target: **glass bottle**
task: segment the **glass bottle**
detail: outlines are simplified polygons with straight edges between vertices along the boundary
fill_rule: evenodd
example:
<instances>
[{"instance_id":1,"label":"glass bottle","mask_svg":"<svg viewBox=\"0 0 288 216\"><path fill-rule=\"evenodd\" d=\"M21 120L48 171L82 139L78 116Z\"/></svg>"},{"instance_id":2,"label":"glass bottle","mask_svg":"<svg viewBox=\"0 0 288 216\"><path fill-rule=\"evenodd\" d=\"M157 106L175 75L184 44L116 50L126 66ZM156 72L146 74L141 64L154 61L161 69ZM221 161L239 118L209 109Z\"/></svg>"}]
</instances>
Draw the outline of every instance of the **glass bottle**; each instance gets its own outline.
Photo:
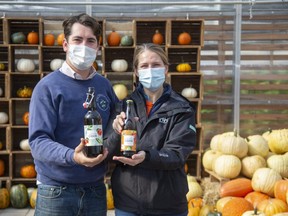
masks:
<instances>
[{"instance_id":1,"label":"glass bottle","mask_svg":"<svg viewBox=\"0 0 288 216\"><path fill-rule=\"evenodd\" d=\"M103 138L102 133L103 135L102 126L102 120L101 116L97 110L96 109L95 92L94 87L89 87L88 90L86 102L84 104L88 109L88 110L84 117L84 136L86 144L84 150L84 154L88 157L97 157L98 155L103 153Z\"/></svg>"},{"instance_id":2,"label":"glass bottle","mask_svg":"<svg viewBox=\"0 0 288 216\"><path fill-rule=\"evenodd\" d=\"M134 109L133 100L128 100L126 101L127 105L126 112L126 117L124 127L121 133L121 151L122 155L126 157L130 157L134 154L136 153L136 140L137 136L136 123L134 114L133 109Z\"/></svg>"}]
</instances>

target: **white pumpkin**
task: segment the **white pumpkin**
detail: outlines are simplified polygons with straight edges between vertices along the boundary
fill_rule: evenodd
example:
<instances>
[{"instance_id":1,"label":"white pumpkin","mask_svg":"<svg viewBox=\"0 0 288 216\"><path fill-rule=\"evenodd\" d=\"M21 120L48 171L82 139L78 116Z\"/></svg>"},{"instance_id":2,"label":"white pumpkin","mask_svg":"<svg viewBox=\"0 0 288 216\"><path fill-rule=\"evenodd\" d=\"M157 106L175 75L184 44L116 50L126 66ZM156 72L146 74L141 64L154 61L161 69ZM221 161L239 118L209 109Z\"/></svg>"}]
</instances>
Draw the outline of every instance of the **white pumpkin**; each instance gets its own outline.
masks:
<instances>
[{"instance_id":1,"label":"white pumpkin","mask_svg":"<svg viewBox=\"0 0 288 216\"><path fill-rule=\"evenodd\" d=\"M261 135L250 135L252 136L248 136L246 139L248 146L248 155L259 155L265 158L268 154L269 152L269 148L267 140Z\"/></svg>"},{"instance_id":2,"label":"white pumpkin","mask_svg":"<svg viewBox=\"0 0 288 216\"><path fill-rule=\"evenodd\" d=\"M21 140L19 146L20 146L20 150L21 149L24 151L30 151L31 149L30 150L29 140L28 139L25 139Z\"/></svg>"},{"instance_id":3,"label":"white pumpkin","mask_svg":"<svg viewBox=\"0 0 288 216\"><path fill-rule=\"evenodd\" d=\"M4 124L7 123L9 118L8 119L8 114L4 112L0 112L0 124Z\"/></svg>"},{"instance_id":4,"label":"white pumpkin","mask_svg":"<svg viewBox=\"0 0 288 216\"><path fill-rule=\"evenodd\" d=\"M247 155L248 151L248 145L244 138L238 135L233 135L235 136L224 136L222 139L222 143L218 145L218 151L222 152L223 154L234 155L241 159L242 158L243 158Z\"/></svg>"},{"instance_id":5,"label":"white pumpkin","mask_svg":"<svg viewBox=\"0 0 288 216\"><path fill-rule=\"evenodd\" d=\"M127 71L128 67L128 64L126 60L124 59L116 59L112 61L111 66L112 70L115 72L123 72Z\"/></svg>"},{"instance_id":6,"label":"white pumpkin","mask_svg":"<svg viewBox=\"0 0 288 216\"><path fill-rule=\"evenodd\" d=\"M241 169L241 162L239 158L233 155L222 155L218 157L217 158L213 165L213 171L218 175L221 177L226 178L233 178L237 177L240 173Z\"/></svg>"},{"instance_id":7,"label":"white pumpkin","mask_svg":"<svg viewBox=\"0 0 288 216\"><path fill-rule=\"evenodd\" d=\"M262 156L258 155L254 155L252 156L248 156L243 158L241 162L242 165L241 170L241 174L249 178L252 178L254 173L257 169L262 168L267 166L266 161Z\"/></svg>"},{"instance_id":8,"label":"white pumpkin","mask_svg":"<svg viewBox=\"0 0 288 216\"><path fill-rule=\"evenodd\" d=\"M20 59L17 63L17 70L21 72L33 72L35 69L35 64L33 60L29 59L21 58L23 59Z\"/></svg>"},{"instance_id":9,"label":"white pumpkin","mask_svg":"<svg viewBox=\"0 0 288 216\"><path fill-rule=\"evenodd\" d=\"M189 181L188 184L188 188L189 190L187 194L186 195L187 201L189 201L193 198L198 198L202 197L203 193L203 191L200 184L197 182Z\"/></svg>"},{"instance_id":10,"label":"white pumpkin","mask_svg":"<svg viewBox=\"0 0 288 216\"><path fill-rule=\"evenodd\" d=\"M260 211L259 210L258 212L256 208L255 210L249 211L244 212L242 215L243 216L266 216L266 214Z\"/></svg>"},{"instance_id":11,"label":"white pumpkin","mask_svg":"<svg viewBox=\"0 0 288 216\"><path fill-rule=\"evenodd\" d=\"M208 170L212 171L213 167L212 169L215 160L221 155L223 154L221 152L210 149L211 150L207 150L204 154L202 160L203 167Z\"/></svg>"},{"instance_id":12,"label":"white pumpkin","mask_svg":"<svg viewBox=\"0 0 288 216\"><path fill-rule=\"evenodd\" d=\"M54 71L61 67L64 62L64 61L65 60L61 59L56 58L58 59L53 59L50 63L50 68L53 72Z\"/></svg>"},{"instance_id":13,"label":"white pumpkin","mask_svg":"<svg viewBox=\"0 0 288 216\"><path fill-rule=\"evenodd\" d=\"M187 98L196 98L198 94L196 89L193 88L192 85L191 86L183 89L181 93L181 95Z\"/></svg>"},{"instance_id":14,"label":"white pumpkin","mask_svg":"<svg viewBox=\"0 0 288 216\"><path fill-rule=\"evenodd\" d=\"M285 155L273 155L267 159L267 166L272 169L278 172L284 178L288 178L288 157Z\"/></svg>"}]
</instances>

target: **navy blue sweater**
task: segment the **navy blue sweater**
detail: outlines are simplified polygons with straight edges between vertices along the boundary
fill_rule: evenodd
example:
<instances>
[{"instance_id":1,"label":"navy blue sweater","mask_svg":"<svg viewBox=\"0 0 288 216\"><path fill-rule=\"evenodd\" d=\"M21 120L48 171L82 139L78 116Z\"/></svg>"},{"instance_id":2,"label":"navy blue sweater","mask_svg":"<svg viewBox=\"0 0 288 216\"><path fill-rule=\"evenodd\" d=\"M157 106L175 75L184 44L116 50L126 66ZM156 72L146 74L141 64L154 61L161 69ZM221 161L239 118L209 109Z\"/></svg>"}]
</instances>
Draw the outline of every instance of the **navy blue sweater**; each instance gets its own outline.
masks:
<instances>
[{"instance_id":1,"label":"navy blue sweater","mask_svg":"<svg viewBox=\"0 0 288 216\"><path fill-rule=\"evenodd\" d=\"M36 166L37 176L37 180L44 184L55 185L62 185L73 184L89 186L103 180L105 172L105 164L103 163L91 168L76 164L73 159L74 148L80 143L80 139L84 137L83 120L87 110L82 107L85 100L88 87L95 87L97 109L102 117L104 134L108 122L110 113L114 110L114 105L118 100L109 81L101 75L95 75L92 79L86 80L77 80L65 75L59 71L54 71L39 81L34 89L30 104L29 113L29 140L32 154Z\"/></svg>"}]
</instances>

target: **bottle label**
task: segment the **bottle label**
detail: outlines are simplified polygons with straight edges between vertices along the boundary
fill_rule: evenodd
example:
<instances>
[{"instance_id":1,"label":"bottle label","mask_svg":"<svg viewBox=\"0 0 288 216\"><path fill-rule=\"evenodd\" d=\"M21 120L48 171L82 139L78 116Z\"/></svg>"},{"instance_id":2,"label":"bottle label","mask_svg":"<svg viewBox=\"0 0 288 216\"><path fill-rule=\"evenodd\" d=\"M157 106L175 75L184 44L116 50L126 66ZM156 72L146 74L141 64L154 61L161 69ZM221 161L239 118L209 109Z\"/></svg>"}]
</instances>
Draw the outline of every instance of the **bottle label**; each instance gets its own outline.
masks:
<instances>
[{"instance_id":1,"label":"bottle label","mask_svg":"<svg viewBox=\"0 0 288 216\"><path fill-rule=\"evenodd\" d=\"M133 130L124 130L122 131L121 142L121 151L136 151L136 139L137 131Z\"/></svg>"},{"instance_id":2,"label":"bottle label","mask_svg":"<svg viewBox=\"0 0 288 216\"><path fill-rule=\"evenodd\" d=\"M84 136L86 144L86 146L98 146L103 145L102 129L102 125L84 125Z\"/></svg>"}]
</instances>

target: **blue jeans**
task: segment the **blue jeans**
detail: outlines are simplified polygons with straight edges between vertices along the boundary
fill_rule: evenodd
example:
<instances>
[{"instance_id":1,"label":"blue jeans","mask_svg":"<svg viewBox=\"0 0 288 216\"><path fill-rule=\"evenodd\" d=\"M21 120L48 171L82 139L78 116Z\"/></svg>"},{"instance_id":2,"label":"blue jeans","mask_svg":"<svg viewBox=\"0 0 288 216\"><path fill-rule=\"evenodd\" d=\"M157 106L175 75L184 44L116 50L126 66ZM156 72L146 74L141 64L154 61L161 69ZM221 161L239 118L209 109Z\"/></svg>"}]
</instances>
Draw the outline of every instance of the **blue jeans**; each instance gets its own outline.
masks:
<instances>
[{"instance_id":1,"label":"blue jeans","mask_svg":"<svg viewBox=\"0 0 288 216\"><path fill-rule=\"evenodd\" d=\"M91 187L69 186L53 186L40 184L38 187L37 198L35 212L35 216L106 216L107 212L106 197L106 190L105 185L101 183L101 185Z\"/></svg>"},{"instance_id":2,"label":"blue jeans","mask_svg":"<svg viewBox=\"0 0 288 216\"><path fill-rule=\"evenodd\" d=\"M115 216L160 216L157 214L158 215L154 215L148 214L150 215L144 215L132 213L123 211L119 209L115 209ZM160 215L163 216L187 216L188 212L187 210L186 212L179 214L170 214Z\"/></svg>"}]
</instances>

